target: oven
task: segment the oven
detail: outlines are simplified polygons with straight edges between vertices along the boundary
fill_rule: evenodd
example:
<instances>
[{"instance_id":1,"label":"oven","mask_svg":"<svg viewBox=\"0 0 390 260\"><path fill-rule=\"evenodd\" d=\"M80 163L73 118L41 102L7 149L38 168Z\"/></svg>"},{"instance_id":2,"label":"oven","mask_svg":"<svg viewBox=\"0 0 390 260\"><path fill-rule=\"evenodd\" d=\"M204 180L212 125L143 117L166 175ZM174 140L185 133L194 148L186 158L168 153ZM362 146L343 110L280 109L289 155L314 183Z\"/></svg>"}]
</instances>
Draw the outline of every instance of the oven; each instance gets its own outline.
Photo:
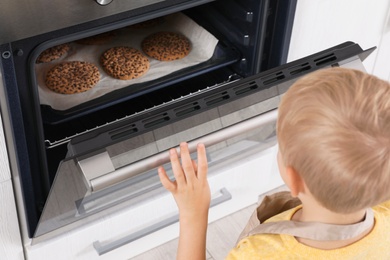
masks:
<instances>
[{"instance_id":1,"label":"oven","mask_svg":"<svg viewBox=\"0 0 390 260\"><path fill-rule=\"evenodd\" d=\"M22 204L23 222L30 238L37 239L57 232L63 228L83 225L99 215L107 214L151 200L157 200L162 189L155 171L156 166L168 163L167 150L178 145L180 141L189 141L192 152L197 142L204 142L208 148L211 176L230 163L248 160L254 154L275 146L275 122L279 98L297 78L321 68L363 61L372 50L363 51L357 43L347 42L296 61L286 63L296 1L211 0L85 1L56 1L35 1L33 5L27 1L6 1L0 12L2 23L11 25L0 28L1 105L13 175ZM141 40L155 31L177 31L186 36L192 44L190 54L182 59L174 61L151 60L149 71L138 80L114 80L102 70L99 60L105 49L116 46L128 46L140 49ZM99 81L93 89L93 94L59 94L50 92L46 86L45 76L50 68L62 62L75 60L96 63L100 73ZM70 45L70 51L56 60L44 63L37 63L38 56L46 50L64 44ZM127 243L178 221L175 215L123 240ZM98 35L114 35L107 42L84 45L79 41ZM222 187L212 202L212 206L231 198L230 192ZM96 243L97 251L104 255L105 249Z\"/></svg>"}]
</instances>

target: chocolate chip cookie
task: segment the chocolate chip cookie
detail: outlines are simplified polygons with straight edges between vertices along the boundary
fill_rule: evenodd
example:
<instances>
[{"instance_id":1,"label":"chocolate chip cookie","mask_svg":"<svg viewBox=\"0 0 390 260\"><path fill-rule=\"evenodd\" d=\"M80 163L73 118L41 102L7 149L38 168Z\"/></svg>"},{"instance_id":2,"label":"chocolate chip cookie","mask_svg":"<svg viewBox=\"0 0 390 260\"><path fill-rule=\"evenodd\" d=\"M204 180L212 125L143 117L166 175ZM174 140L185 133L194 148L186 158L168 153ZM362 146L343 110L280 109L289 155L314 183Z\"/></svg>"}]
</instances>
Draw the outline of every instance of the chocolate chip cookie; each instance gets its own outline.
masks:
<instances>
[{"instance_id":1,"label":"chocolate chip cookie","mask_svg":"<svg viewBox=\"0 0 390 260\"><path fill-rule=\"evenodd\" d=\"M36 61L36 63L43 63L52 62L50 61L56 60L60 58L68 52L70 48L70 44L67 43L59 45L55 46L54 46L43 51L38 57Z\"/></svg>"},{"instance_id":2,"label":"chocolate chip cookie","mask_svg":"<svg viewBox=\"0 0 390 260\"><path fill-rule=\"evenodd\" d=\"M101 65L106 73L115 78L123 80L127 80L134 79L140 77L146 73L149 69L150 65L149 59L138 50L134 48L125 46L120 46L118 47L114 47L109 49L102 54L100 60Z\"/></svg>"},{"instance_id":3,"label":"chocolate chip cookie","mask_svg":"<svg viewBox=\"0 0 390 260\"><path fill-rule=\"evenodd\" d=\"M50 69L46 75L45 82L46 86L51 90L58 93L63 94L72 94L84 92L94 87L98 82L100 78L100 74L97 66L91 63L80 61L71 61L69 62L64 62L57 65Z\"/></svg>"},{"instance_id":4,"label":"chocolate chip cookie","mask_svg":"<svg viewBox=\"0 0 390 260\"><path fill-rule=\"evenodd\" d=\"M191 44L188 38L183 35L179 33L171 32L158 32L147 37L142 41L141 46L143 51L149 56L155 59L162 61L169 61L181 59L185 57L190 53L191 49Z\"/></svg>"}]
</instances>

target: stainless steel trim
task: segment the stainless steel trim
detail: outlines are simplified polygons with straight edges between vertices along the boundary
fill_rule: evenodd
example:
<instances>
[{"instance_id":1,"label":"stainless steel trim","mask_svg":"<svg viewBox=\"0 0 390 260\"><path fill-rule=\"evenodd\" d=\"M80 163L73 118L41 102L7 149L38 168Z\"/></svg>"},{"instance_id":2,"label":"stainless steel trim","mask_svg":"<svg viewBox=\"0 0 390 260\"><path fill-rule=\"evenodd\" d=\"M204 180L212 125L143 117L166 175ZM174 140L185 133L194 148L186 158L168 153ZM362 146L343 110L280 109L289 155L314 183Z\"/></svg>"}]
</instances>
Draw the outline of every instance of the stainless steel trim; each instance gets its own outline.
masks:
<instances>
[{"instance_id":1,"label":"stainless steel trim","mask_svg":"<svg viewBox=\"0 0 390 260\"><path fill-rule=\"evenodd\" d=\"M115 168L107 151L103 152L95 155L82 160L78 161L78 165L84 175L84 179L86 179L86 180L95 178L107 173L115 171Z\"/></svg>"},{"instance_id":2,"label":"stainless steel trim","mask_svg":"<svg viewBox=\"0 0 390 260\"><path fill-rule=\"evenodd\" d=\"M169 162L169 153L165 151L118 169L116 171L105 174L99 177L88 180L85 182L90 184L90 188L92 192L97 191L118 183L138 174L151 170L159 166ZM241 134L272 122L276 121L277 115L277 108L268 112L246 120L218 131L188 142L189 149L191 153L196 151L196 147L198 143L203 143L207 147L216 144L225 140Z\"/></svg>"},{"instance_id":3,"label":"stainless steel trim","mask_svg":"<svg viewBox=\"0 0 390 260\"><path fill-rule=\"evenodd\" d=\"M88 0L84 1L74 0L69 0L65 1L61 0L36 0L32 1L28 0L2 0L0 6L0 24L3 24L0 28L0 44L11 42L29 37L80 24L116 14L161 2L167 0L143 0L121 1L114 1L110 4L105 6L99 5L94 1Z\"/></svg>"},{"instance_id":4,"label":"stainless steel trim","mask_svg":"<svg viewBox=\"0 0 390 260\"><path fill-rule=\"evenodd\" d=\"M175 223L179 221L179 214L176 214L141 230L133 233L127 236L112 242L105 244L99 241L93 242L93 246L98 254L100 256L116 249L143 237L166 227ZM210 208L222 203L231 199L232 197L228 190L225 188L223 188L219 191L221 195L211 200L210 204Z\"/></svg>"},{"instance_id":5,"label":"stainless steel trim","mask_svg":"<svg viewBox=\"0 0 390 260\"><path fill-rule=\"evenodd\" d=\"M8 105L9 101L7 99L6 91L4 83L3 72L2 66L0 61L0 122L3 126L4 136L7 150L1 152L7 152L8 162L1 161L0 162L5 168L7 163L9 164L14 193L19 219L20 231L23 244L27 244L31 241L28 234L28 228L26 212L24 205L24 200L19 168L19 163L17 157L16 147L15 143L10 111L9 112Z\"/></svg>"}]
</instances>

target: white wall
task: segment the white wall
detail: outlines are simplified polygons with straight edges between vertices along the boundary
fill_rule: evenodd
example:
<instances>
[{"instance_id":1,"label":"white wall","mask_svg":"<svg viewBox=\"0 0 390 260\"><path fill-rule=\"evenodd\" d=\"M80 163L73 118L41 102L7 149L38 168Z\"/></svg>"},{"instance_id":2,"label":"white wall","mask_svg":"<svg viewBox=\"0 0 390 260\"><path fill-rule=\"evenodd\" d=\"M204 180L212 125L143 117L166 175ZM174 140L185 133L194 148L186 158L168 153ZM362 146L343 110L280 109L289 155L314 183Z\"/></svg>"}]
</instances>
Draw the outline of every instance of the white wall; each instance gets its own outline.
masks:
<instances>
[{"instance_id":1,"label":"white wall","mask_svg":"<svg viewBox=\"0 0 390 260\"><path fill-rule=\"evenodd\" d=\"M367 49L377 45L378 49L368 57L364 63L367 71L385 79L389 79L390 71L390 25L388 19L390 5L390 1L386 0L298 0L288 60L292 61L347 41L352 41L359 44L363 49ZM389 38L386 43L381 40L385 38ZM378 59L378 52L380 55Z\"/></svg>"}]
</instances>

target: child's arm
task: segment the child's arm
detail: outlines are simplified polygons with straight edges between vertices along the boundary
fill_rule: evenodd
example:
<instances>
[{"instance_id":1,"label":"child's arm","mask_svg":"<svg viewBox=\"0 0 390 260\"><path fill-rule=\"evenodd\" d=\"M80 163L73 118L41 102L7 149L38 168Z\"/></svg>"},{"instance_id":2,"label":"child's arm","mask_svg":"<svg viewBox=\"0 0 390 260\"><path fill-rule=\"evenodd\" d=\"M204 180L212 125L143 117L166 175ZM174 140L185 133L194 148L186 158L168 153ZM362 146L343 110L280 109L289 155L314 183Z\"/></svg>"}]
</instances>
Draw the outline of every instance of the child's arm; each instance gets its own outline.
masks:
<instances>
[{"instance_id":1,"label":"child's arm","mask_svg":"<svg viewBox=\"0 0 390 260\"><path fill-rule=\"evenodd\" d=\"M210 190L207 179L207 162L205 146L200 143L197 148L198 158L198 163L195 163L190 157L187 143L180 143L180 150L181 164L175 149L170 149L170 158L175 179L173 182L169 179L163 167L159 167L158 171L160 179L164 187L172 193L179 209L180 233L178 250L177 255L177 259L194 260L200 259L204 260L206 256L206 236L208 220L208 211L210 203Z\"/></svg>"}]
</instances>

